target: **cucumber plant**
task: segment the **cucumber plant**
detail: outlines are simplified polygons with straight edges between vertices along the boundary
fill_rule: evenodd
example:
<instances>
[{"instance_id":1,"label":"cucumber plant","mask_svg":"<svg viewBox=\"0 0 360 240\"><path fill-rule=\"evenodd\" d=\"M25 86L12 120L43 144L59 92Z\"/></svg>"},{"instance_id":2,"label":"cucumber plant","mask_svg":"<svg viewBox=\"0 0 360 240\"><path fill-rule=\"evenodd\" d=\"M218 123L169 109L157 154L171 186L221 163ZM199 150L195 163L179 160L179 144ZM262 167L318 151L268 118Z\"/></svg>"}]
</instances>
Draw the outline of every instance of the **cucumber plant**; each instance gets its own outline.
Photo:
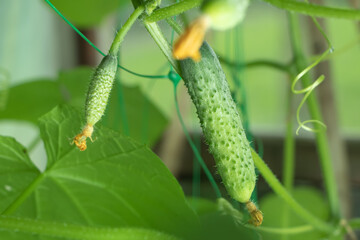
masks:
<instances>
[{"instance_id":1,"label":"cucumber plant","mask_svg":"<svg viewBox=\"0 0 360 240\"><path fill-rule=\"evenodd\" d=\"M78 148L82 151L86 150L87 146L86 143L86 139L89 138L91 139L92 134L94 125L100 120L103 115L105 111L114 80L117 69L118 61L116 55L110 54L105 56L95 71L95 72L89 85L85 106L85 114L86 124L81 133L75 136L73 141Z\"/></svg>"},{"instance_id":2,"label":"cucumber plant","mask_svg":"<svg viewBox=\"0 0 360 240\"><path fill-rule=\"evenodd\" d=\"M218 203L205 203L207 209L191 209L178 183L157 157L145 146L106 128L98 127L98 141L84 152L75 151L68 141L69 133L73 136L80 126L81 119L76 110L67 106L59 106L40 119L40 129L48 157L47 167L41 173L31 162L26 149L12 138L0 136L0 165L4 167L0 173L0 239L37 239L38 234L41 239L130 239L210 239L203 233L221 226L221 218L211 225L203 219L214 213L230 215L237 224L236 229L242 229L236 238L259 239L258 233L263 232L280 235L318 231L321 237L337 238L348 232L351 237L352 228L358 228L358 219L346 222L338 212L339 204L335 191L330 159L321 153L325 181L331 207L330 218L322 218L302 206L291 194L291 183L284 187L264 162L250 146L245 134L239 112L232 98L226 77L216 54L204 40L207 29L227 30L243 20L249 1L245 0L184 0L162 7L160 0L132 0L135 10L115 37L108 54L103 53L93 45L104 57L92 76L85 104L85 125L81 133L75 136L73 142L82 151L86 149L86 138L92 139L95 124L99 122L104 113L118 67L117 55L123 38L137 19L141 20L173 67L168 75L160 76L172 80L175 87L179 80L177 73L182 77L197 111L206 141L217 165L218 172L227 191L232 198L244 204L251 217L249 222L258 227L262 222L262 213L250 199L256 184L255 165L277 195L308 225L282 228L254 227L246 223L246 216L221 197ZM333 8L305 3L273 0L263 0L278 7L311 15L340 17L360 20L359 10ZM199 6L201 16L194 21L175 44L173 50L164 37L156 22L164 19L180 34L182 28L170 17ZM299 74L296 79L303 77L302 69L310 70L313 65L307 68L300 53L300 44L296 42L294 51L296 61L285 68L289 73L296 67ZM327 149L323 131L318 133L319 150ZM292 18L293 42L301 38ZM316 106L316 99L309 98L312 107ZM274 209L285 216L287 212ZM320 116L315 110L315 118Z\"/></svg>"}]
</instances>

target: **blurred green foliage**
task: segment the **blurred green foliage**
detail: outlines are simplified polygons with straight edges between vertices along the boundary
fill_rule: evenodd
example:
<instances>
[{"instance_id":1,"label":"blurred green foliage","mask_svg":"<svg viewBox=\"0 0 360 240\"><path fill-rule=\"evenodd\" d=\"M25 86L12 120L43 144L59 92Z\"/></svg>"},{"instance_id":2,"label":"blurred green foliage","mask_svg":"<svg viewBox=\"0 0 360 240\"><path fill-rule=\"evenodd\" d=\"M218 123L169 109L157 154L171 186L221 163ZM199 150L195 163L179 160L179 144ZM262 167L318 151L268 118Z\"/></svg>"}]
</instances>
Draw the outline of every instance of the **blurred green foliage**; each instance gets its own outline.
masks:
<instances>
[{"instance_id":1,"label":"blurred green foliage","mask_svg":"<svg viewBox=\"0 0 360 240\"><path fill-rule=\"evenodd\" d=\"M30 121L36 123L37 119L57 105L63 103L68 103L73 106L83 110L87 89L93 70L88 67L81 67L69 71L61 72L58 79L54 81L50 79L36 79L10 88L6 107L2 112L0 109L0 119L10 119ZM167 124L167 120L163 115L143 93L138 88L122 86L117 82L112 94L104 122L105 124L113 129L124 133L125 124L121 116L121 112L125 109L126 119L128 130L128 135L141 142L151 145L159 138ZM123 96L122 100L123 106L119 103L119 88L122 88ZM85 120L81 119L81 123Z\"/></svg>"},{"instance_id":2,"label":"blurred green foliage","mask_svg":"<svg viewBox=\"0 0 360 240\"><path fill-rule=\"evenodd\" d=\"M286 228L307 225L307 222L300 218L281 198L273 193L261 198L259 206L264 216L263 227L271 227ZM297 187L292 192L293 197L305 208L315 216L323 220L327 221L330 216L329 206L319 190L308 187ZM322 234L315 230L307 232L290 235L286 236L292 240L314 240L321 239ZM276 240L280 239L281 235L277 234L263 232L262 235L265 240Z\"/></svg>"},{"instance_id":3,"label":"blurred green foliage","mask_svg":"<svg viewBox=\"0 0 360 240\"><path fill-rule=\"evenodd\" d=\"M130 1L124 0L100 0L102 1L94 0L75 0L77 1L69 0L50 0L60 12L66 17L75 25L80 28L89 28L100 24L101 21L111 13L115 12L117 10L121 7L130 3Z\"/></svg>"}]
</instances>

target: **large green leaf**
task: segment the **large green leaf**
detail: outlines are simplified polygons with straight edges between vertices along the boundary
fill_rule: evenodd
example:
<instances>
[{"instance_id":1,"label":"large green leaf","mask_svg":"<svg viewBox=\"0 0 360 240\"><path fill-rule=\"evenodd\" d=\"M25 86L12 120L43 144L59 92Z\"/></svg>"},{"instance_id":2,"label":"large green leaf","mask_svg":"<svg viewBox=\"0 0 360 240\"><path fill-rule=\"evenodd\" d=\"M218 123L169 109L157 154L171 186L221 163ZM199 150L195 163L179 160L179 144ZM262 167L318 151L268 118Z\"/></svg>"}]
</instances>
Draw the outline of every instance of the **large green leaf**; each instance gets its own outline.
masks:
<instances>
[{"instance_id":1,"label":"large green leaf","mask_svg":"<svg viewBox=\"0 0 360 240\"><path fill-rule=\"evenodd\" d=\"M55 106L63 101L58 82L48 80L47 78L42 80L38 80L26 83L13 87L9 89L8 97L6 106L2 112L0 109L0 118L5 119L11 119L24 120L34 122L36 122L39 117L49 111Z\"/></svg>"},{"instance_id":2,"label":"large green leaf","mask_svg":"<svg viewBox=\"0 0 360 240\"><path fill-rule=\"evenodd\" d=\"M57 81L41 80L33 81L10 88L9 93L9 97L5 110L0 111L0 119L12 119L29 121L35 123L38 118L60 103L66 102L75 107L83 108L85 101L86 94L93 70L88 67L81 67L69 71L61 72ZM116 82L109 102L103 124L113 129L129 136L138 141L152 145L159 137L167 124L167 120L154 104L136 87L126 87Z\"/></svg>"},{"instance_id":3,"label":"large green leaf","mask_svg":"<svg viewBox=\"0 0 360 240\"><path fill-rule=\"evenodd\" d=\"M75 25L80 28L88 28L97 25L109 14L117 10L121 6L129 3L131 1L121 0L75 0L77 1L69 0L50 0L60 12L66 17Z\"/></svg>"},{"instance_id":4,"label":"large green leaf","mask_svg":"<svg viewBox=\"0 0 360 240\"><path fill-rule=\"evenodd\" d=\"M127 227L116 228L100 227L93 227L71 224L65 223L67 224L49 221L42 221L26 218L22 218L2 215L0 218L0 228L9 231L14 231L12 239L29 239L29 236L23 233L29 233L33 235L31 238L36 240L36 235L45 236L49 239L56 236L56 239L87 240L164 240L180 240L172 235L150 229ZM19 231L24 237L25 238L19 238Z\"/></svg>"},{"instance_id":5,"label":"large green leaf","mask_svg":"<svg viewBox=\"0 0 360 240\"><path fill-rule=\"evenodd\" d=\"M28 187L29 183L33 181L40 173L38 169L33 165L28 156L27 151L21 144L17 142L12 138L0 136L0 212L3 212L6 208L8 206L18 198L21 192L22 192Z\"/></svg>"},{"instance_id":6,"label":"large green leaf","mask_svg":"<svg viewBox=\"0 0 360 240\"><path fill-rule=\"evenodd\" d=\"M95 143L89 143L88 149L84 152L80 152L75 146L71 145L71 138L77 134L81 126L81 117L74 109L66 106L56 108L39 120L40 130L48 158L47 166L44 174L36 173L26 154L18 143L12 143L12 150L9 151L8 142L15 142L10 138L2 137L0 143L0 167L10 161L15 167L24 171L17 173L19 177L14 178L8 168L2 169L0 186L11 183L14 192L13 196L21 194L19 198L1 201L0 209L12 209L6 213L23 217L36 218L40 220L61 221L73 224L84 224L92 226L120 227L125 226L150 228L182 236L198 225L197 217L186 201L180 186L158 157L145 146L138 143L111 130L97 127L95 131ZM0 232L0 239L9 239L8 232ZM26 178L29 171L32 175ZM20 237L10 239L25 239Z\"/></svg>"},{"instance_id":7,"label":"large green leaf","mask_svg":"<svg viewBox=\"0 0 360 240\"><path fill-rule=\"evenodd\" d=\"M260 208L264 216L263 226L282 228L290 227L303 226L308 224L294 212L287 205L281 198L274 194L270 194L260 200ZM298 187L293 190L292 195L297 201L314 215L324 220L327 220L329 216L329 206L319 191L313 188L307 187ZM288 239L295 240L301 240L305 239L310 240L316 240L321 238L321 233L317 231L314 230L303 233L288 235ZM264 240L279 240L283 235L268 233L262 233Z\"/></svg>"}]
</instances>

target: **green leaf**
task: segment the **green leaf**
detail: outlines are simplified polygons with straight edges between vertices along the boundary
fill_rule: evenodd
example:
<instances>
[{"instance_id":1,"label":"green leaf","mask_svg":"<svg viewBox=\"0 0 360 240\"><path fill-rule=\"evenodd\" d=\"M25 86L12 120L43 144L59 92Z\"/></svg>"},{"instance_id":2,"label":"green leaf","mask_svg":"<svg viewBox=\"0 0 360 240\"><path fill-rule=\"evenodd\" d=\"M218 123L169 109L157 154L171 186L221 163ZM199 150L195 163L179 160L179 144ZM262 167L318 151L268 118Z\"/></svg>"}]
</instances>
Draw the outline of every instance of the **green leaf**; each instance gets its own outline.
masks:
<instances>
[{"instance_id":1,"label":"green leaf","mask_svg":"<svg viewBox=\"0 0 360 240\"><path fill-rule=\"evenodd\" d=\"M88 28L97 25L109 14L120 8L122 6L129 3L128 1L114 0L75 0L77 1L69 0L52 0L53 5L67 18L75 25L80 28Z\"/></svg>"},{"instance_id":2,"label":"green leaf","mask_svg":"<svg viewBox=\"0 0 360 240\"><path fill-rule=\"evenodd\" d=\"M73 106L79 107L83 107L85 103L85 98L87 93L89 82L90 84L91 77L94 71L91 67L79 67L68 71L64 71L60 72L57 80L60 84L60 88L66 102Z\"/></svg>"},{"instance_id":3,"label":"green leaf","mask_svg":"<svg viewBox=\"0 0 360 240\"><path fill-rule=\"evenodd\" d=\"M28 187L29 183L33 181L39 175L39 171L32 163L29 158L27 154L27 150L19 143L15 139L8 137L0 136L0 177L0 212L3 212L9 204L15 201L15 199L19 197L20 193L24 191Z\"/></svg>"},{"instance_id":4,"label":"green leaf","mask_svg":"<svg viewBox=\"0 0 360 240\"><path fill-rule=\"evenodd\" d=\"M258 233L254 230L241 225L245 222L244 217L242 212L232 206L226 199L222 198L217 199L216 203L207 199L199 198L188 198L189 202L193 208L198 214L200 218L201 224L201 231L196 235L195 235L194 239L205 239L210 240L225 239L229 240L234 239L238 239L255 240L260 239Z\"/></svg>"},{"instance_id":5,"label":"green leaf","mask_svg":"<svg viewBox=\"0 0 360 240\"><path fill-rule=\"evenodd\" d=\"M188 197L187 200L188 201L190 205L199 216L209 213L216 212L218 209L218 207L216 203L208 199L202 198Z\"/></svg>"},{"instance_id":6,"label":"green leaf","mask_svg":"<svg viewBox=\"0 0 360 240\"><path fill-rule=\"evenodd\" d=\"M35 123L40 116L49 111L58 104L62 102L62 98L58 83L53 81L45 80L45 79L22 84L11 88L10 89L8 94L7 105L3 111L0 110L1 115L0 119L13 119L29 121Z\"/></svg>"},{"instance_id":7,"label":"green leaf","mask_svg":"<svg viewBox=\"0 0 360 240\"><path fill-rule=\"evenodd\" d=\"M145 146L108 129L97 127L95 131L95 142L89 144L88 148L85 152L81 152L71 144L71 138L77 134L81 126L81 116L73 109L67 106L59 106L40 119L39 125L48 158L47 166L45 172L38 175L36 181L21 179L24 185L31 186L24 191L20 189L17 193L22 196L9 205L0 206L3 209L9 207L6 214L37 219L45 221L56 221L93 226L120 227L126 226L148 228L182 236L198 225L197 217L186 201L180 186L158 157ZM4 149L4 144L1 140L0 145L1 156ZM0 157L0 167L7 158ZM23 164L19 159L17 164ZM33 169L32 164L28 169Z\"/></svg>"},{"instance_id":8,"label":"green leaf","mask_svg":"<svg viewBox=\"0 0 360 240\"><path fill-rule=\"evenodd\" d=\"M283 228L290 227L303 226L309 224L302 219L303 218L298 217L296 213L291 210L283 200L274 194L270 194L260 200L260 208L264 216L264 220L262 226ZM313 188L307 187L298 187L293 190L292 194L295 199L303 206L313 214L321 219L326 220L329 218L329 208L328 204L319 191ZM305 239L310 240L321 239L321 233L315 230L313 230L308 232L294 235L289 235L288 239L295 240L301 240ZM282 235L270 233L262 233L264 239L274 239L278 240ZM284 217L284 215L289 214Z\"/></svg>"},{"instance_id":9,"label":"green leaf","mask_svg":"<svg viewBox=\"0 0 360 240\"><path fill-rule=\"evenodd\" d=\"M41 236L45 236L49 237L56 236L56 240L60 237L64 237L64 239L91 240L141 240L145 239L150 240L180 240L173 236L157 231L141 228L130 228L126 227L122 228L99 228L68 224L63 224L55 222L42 221L25 218L12 217L6 216L0 216L0 228L15 231L17 235L13 234L12 240L13 239L17 238L18 232L24 233L37 234ZM24 239L28 239L28 237L24 234ZM34 235L32 239L36 238Z\"/></svg>"}]
</instances>

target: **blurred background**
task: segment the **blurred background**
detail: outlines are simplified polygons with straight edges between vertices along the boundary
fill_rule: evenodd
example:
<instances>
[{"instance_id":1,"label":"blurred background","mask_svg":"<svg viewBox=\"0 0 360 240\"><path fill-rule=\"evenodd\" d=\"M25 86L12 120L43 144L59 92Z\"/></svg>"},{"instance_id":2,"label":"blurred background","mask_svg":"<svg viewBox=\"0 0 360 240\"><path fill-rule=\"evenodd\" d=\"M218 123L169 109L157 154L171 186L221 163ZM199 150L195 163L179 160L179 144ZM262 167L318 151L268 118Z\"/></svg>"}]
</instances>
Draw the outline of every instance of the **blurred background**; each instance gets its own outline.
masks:
<instances>
[{"instance_id":1,"label":"blurred background","mask_svg":"<svg viewBox=\"0 0 360 240\"><path fill-rule=\"evenodd\" d=\"M42 170L46 163L46 156L35 125L36 118L45 113L42 107L37 113L38 105L45 101L41 97L48 89L39 90L35 85L25 85L35 81L73 82L74 91L82 97L86 95L86 85L93 70L103 57L87 43L48 6L45 1L0 0L0 134L14 137L24 145L32 147L31 157ZM239 27L230 31L220 32L210 31L206 38L223 61L227 76L239 78L240 88L231 81L230 85L240 92L234 92L242 108L247 130L252 136L252 141L274 173L282 179L284 142L286 132L287 112L290 107L294 113L303 96L297 96L289 103L290 77L287 73L263 64L250 64L256 62L274 62L287 66L293 59L287 13L261 1L253 0L249 8L245 20ZM326 80L317 88L317 92L328 133L328 137L344 214L348 217L360 215L360 176L360 80L360 26L358 22L338 19L326 19L322 23L335 51L328 58L311 73L315 78L324 73ZM181 183L186 194L210 198L216 197L204 174L199 173L199 166L193 163L193 154L178 120L175 109L173 83L165 78L142 78L121 70L118 74L118 81L113 92L107 114L102 123L149 145L155 151ZM101 50L106 53L116 32L131 14L133 7L128 0L78 1L52 0L53 4ZM120 64L134 72L149 75L167 75L171 68L161 52L139 21L127 35L121 47ZM295 175L295 186L311 186L323 192L323 180L313 133L302 130L295 137L296 160ZM216 179L220 182L213 159L207 151L193 106L181 81L177 88L179 106L188 130L200 149L203 157ZM316 28L310 18L302 16L300 20L304 53L308 58L308 64L327 48L326 42ZM357 1L324 1L325 5L356 8ZM271 191L260 176L257 192L260 199ZM199 13L195 8L179 19L183 25L195 18ZM165 22L159 22L163 31L170 42L173 32ZM306 120L310 118L305 105L301 112L301 119ZM237 62L242 66L235 71L226 62ZM23 104L24 109L9 109L15 102ZM82 103L78 98L69 101L80 108ZM299 127L293 118L292 133ZM47 111L57 104L48 101ZM163 1L164 6L174 1ZM30 116L22 117L23 112Z\"/></svg>"}]
</instances>

